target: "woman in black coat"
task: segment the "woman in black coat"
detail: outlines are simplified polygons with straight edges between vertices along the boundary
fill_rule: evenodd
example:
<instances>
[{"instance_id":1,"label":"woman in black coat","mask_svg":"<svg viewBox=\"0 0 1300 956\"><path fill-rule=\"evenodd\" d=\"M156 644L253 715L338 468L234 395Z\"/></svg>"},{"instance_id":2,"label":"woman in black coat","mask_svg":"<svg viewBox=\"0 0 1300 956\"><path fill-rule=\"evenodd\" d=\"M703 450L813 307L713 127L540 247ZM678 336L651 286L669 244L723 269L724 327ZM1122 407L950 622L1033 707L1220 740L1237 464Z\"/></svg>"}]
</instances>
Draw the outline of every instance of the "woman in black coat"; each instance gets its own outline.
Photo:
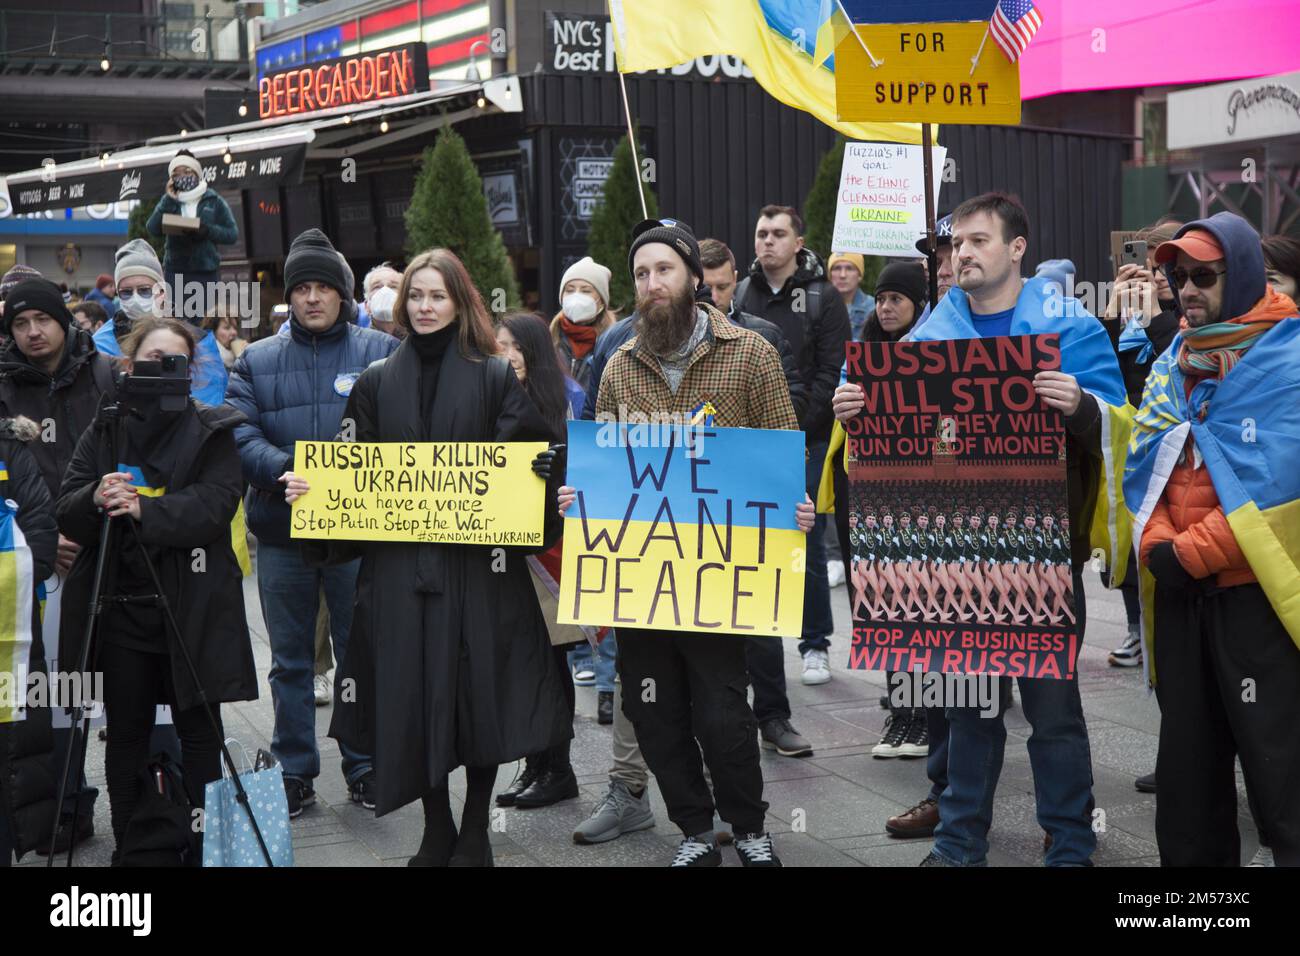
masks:
<instances>
[{"instance_id":1,"label":"woman in black coat","mask_svg":"<svg viewBox=\"0 0 1300 956\"><path fill-rule=\"evenodd\" d=\"M15 581L24 592L3 595L11 611L25 599L31 608L31 643L26 650L29 687L35 674L46 670L36 586L53 572L58 536L50 495L35 458L27 446L40 435L40 427L29 418L0 418L0 502L11 501L17 506L12 516L29 552L14 562ZM19 700L0 700L0 867L10 866L11 855L48 847L54 815L56 784L49 770L54 745L50 707L27 707L25 719L6 723ZM5 689L16 696L27 691L10 683Z\"/></svg>"},{"instance_id":2,"label":"woman in black coat","mask_svg":"<svg viewBox=\"0 0 1300 956\"><path fill-rule=\"evenodd\" d=\"M139 773L146 763L157 702L170 705L181 744L185 783L192 805L202 807L205 784L221 777L221 733L213 728L161 607L146 598L157 593L140 548L147 549L207 697L219 713L219 702L256 699L257 683L243 599L242 575L232 547L231 525L244 487L233 429L244 417L228 406L208 407L188 399L182 411L162 411L158 398L131 394L128 386L120 396L133 410L116 430L102 410L80 440L64 478L57 507L59 531L82 547L66 581L60 632L60 664L65 671L74 671L80 658L104 510L114 517L110 542L111 556L102 589L104 596L137 600L109 600L100 618L92 651L92 670L103 672L107 724L106 771L113 830L119 844L140 798ZM178 353L193 359L196 342L192 328L174 319L138 319L123 345L128 367ZM138 539L125 522L137 524Z\"/></svg>"},{"instance_id":3,"label":"woman in black coat","mask_svg":"<svg viewBox=\"0 0 1300 956\"><path fill-rule=\"evenodd\" d=\"M499 764L549 749L573 736L562 681L568 678L553 653L525 558L530 549L420 543L343 541L304 544L307 560L334 563L362 557L351 640L335 682L356 691L339 695L330 735L375 757L377 814L382 815L419 798L423 800L426 832L411 866L492 865L488 839L489 803ZM551 440L555 437L498 351L486 308L459 259L448 250L434 249L417 256L405 270L394 313L395 322L410 333L394 353L364 371L352 389L343 421L354 422L357 442L493 442ZM452 819L447 779L452 770L466 766L467 792L459 835ZM545 550L562 529L555 507L545 508ZM287 500L309 491L304 479L285 475ZM549 477L547 501L553 501L563 475Z\"/></svg>"}]
</instances>

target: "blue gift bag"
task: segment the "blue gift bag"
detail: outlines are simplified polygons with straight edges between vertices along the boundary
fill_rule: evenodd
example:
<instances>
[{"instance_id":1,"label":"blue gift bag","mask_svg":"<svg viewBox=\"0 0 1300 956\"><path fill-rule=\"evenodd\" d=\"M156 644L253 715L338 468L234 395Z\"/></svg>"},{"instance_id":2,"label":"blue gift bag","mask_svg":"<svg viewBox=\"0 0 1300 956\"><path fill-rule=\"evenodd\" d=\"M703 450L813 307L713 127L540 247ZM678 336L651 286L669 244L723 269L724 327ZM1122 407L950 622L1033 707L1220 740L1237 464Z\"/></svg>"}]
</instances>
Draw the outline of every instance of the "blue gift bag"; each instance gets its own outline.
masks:
<instances>
[{"instance_id":1,"label":"blue gift bag","mask_svg":"<svg viewBox=\"0 0 1300 956\"><path fill-rule=\"evenodd\" d=\"M207 867L263 867L266 863L246 810L238 801L234 783L223 764L223 779L206 784L202 866ZM239 777L275 867L293 867L293 853L287 801L281 768L277 765L255 771L246 757L248 752L244 751L246 769Z\"/></svg>"}]
</instances>

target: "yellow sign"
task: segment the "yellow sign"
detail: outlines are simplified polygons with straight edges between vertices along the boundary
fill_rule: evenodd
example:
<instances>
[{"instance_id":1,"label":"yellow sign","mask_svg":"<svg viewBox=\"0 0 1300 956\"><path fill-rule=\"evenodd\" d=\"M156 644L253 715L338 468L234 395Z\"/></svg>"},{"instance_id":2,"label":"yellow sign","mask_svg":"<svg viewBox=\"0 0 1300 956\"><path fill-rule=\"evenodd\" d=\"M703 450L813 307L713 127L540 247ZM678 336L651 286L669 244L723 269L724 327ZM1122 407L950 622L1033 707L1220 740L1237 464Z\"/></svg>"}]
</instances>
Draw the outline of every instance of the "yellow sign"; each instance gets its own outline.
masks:
<instances>
[{"instance_id":1,"label":"yellow sign","mask_svg":"<svg viewBox=\"0 0 1300 956\"><path fill-rule=\"evenodd\" d=\"M493 545L540 546L543 542L544 481L530 470L534 456L548 447L545 442L497 443L378 443L301 441L296 444L294 472L307 481L311 490L292 504L291 537L296 538Z\"/></svg>"},{"instance_id":2,"label":"yellow sign","mask_svg":"<svg viewBox=\"0 0 1300 956\"><path fill-rule=\"evenodd\" d=\"M855 25L860 40L849 32L835 48L835 69L838 118L842 121L899 121L950 124L988 124L1015 125L1020 122L1021 108L1018 64L1010 63L993 42L987 42L975 63L988 23L978 22Z\"/></svg>"}]
</instances>

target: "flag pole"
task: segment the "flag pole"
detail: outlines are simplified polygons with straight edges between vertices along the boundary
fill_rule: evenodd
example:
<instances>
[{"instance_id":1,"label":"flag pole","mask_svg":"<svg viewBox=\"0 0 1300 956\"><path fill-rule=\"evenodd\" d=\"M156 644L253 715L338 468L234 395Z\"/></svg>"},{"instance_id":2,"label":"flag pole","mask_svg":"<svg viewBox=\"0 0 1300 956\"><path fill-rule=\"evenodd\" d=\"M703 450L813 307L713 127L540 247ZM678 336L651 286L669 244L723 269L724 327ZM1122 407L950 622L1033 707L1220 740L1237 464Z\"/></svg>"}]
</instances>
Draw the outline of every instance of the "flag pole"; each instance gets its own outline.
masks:
<instances>
[{"instance_id":1,"label":"flag pole","mask_svg":"<svg viewBox=\"0 0 1300 956\"><path fill-rule=\"evenodd\" d=\"M972 59L972 64L969 75L972 76L977 66L989 35L989 26L987 23L978 51Z\"/></svg>"},{"instance_id":2,"label":"flag pole","mask_svg":"<svg viewBox=\"0 0 1300 956\"><path fill-rule=\"evenodd\" d=\"M638 187L638 196L640 200L643 218L649 218L638 156L629 104L625 82L625 74L619 69L618 74L624 112L627 125L629 144L632 153L634 164L634 173Z\"/></svg>"},{"instance_id":3,"label":"flag pole","mask_svg":"<svg viewBox=\"0 0 1300 956\"><path fill-rule=\"evenodd\" d=\"M928 270L928 295L932 310L937 306L938 295L937 288L937 263L935 197L933 187L932 138L931 125L928 121L922 123L923 183L925 205Z\"/></svg>"}]
</instances>

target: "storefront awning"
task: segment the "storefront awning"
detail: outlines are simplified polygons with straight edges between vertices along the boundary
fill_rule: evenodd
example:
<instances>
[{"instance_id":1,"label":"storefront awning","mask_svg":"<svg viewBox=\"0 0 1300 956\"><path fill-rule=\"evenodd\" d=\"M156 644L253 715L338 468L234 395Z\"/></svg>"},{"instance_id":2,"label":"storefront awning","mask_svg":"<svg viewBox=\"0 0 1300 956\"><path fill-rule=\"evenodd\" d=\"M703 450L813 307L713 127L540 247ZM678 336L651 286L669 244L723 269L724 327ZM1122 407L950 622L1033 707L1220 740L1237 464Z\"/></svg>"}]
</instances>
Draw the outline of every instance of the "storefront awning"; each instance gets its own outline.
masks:
<instances>
[{"instance_id":1,"label":"storefront awning","mask_svg":"<svg viewBox=\"0 0 1300 956\"><path fill-rule=\"evenodd\" d=\"M335 109L293 121L256 121L184 135L153 138L144 146L115 152L100 158L57 164L10 175L4 179L15 214L162 196L167 178L167 166L179 148L185 147L203 163L207 183L223 191L298 184L306 158L335 159L367 153L443 125L490 112L521 112L522 98L516 76L502 76L479 82L461 83L393 99L368 108Z\"/></svg>"}]
</instances>

